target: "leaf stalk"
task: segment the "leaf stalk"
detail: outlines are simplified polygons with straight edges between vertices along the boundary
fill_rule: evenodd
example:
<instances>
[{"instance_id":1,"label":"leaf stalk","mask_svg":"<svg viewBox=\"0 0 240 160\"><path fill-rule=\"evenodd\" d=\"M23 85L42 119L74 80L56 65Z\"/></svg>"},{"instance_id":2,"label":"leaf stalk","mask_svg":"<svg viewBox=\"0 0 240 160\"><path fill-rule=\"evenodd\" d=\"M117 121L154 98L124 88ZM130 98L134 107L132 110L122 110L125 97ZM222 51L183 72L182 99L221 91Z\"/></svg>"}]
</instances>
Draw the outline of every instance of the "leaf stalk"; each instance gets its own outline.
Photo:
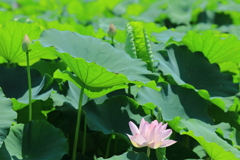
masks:
<instances>
[{"instance_id":1,"label":"leaf stalk","mask_svg":"<svg viewBox=\"0 0 240 160\"><path fill-rule=\"evenodd\" d=\"M82 102L83 98L84 88L82 88L80 93L79 102L78 109L77 120L75 133L74 140L73 148L72 153L72 160L76 160L77 147L78 143L79 134L80 126L81 119L82 107Z\"/></svg>"},{"instance_id":2,"label":"leaf stalk","mask_svg":"<svg viewBox=\"0 0 240 160\"><path fill-rule=\"evenodd\" d=\"M32 99L32 91L31 76L30 70L29 59L29 51L26 52L27 66L27 73L28 83L29 97L29 121L33 120L32 119L32 101L31 103Z\"/></svg>"}]
</instances>

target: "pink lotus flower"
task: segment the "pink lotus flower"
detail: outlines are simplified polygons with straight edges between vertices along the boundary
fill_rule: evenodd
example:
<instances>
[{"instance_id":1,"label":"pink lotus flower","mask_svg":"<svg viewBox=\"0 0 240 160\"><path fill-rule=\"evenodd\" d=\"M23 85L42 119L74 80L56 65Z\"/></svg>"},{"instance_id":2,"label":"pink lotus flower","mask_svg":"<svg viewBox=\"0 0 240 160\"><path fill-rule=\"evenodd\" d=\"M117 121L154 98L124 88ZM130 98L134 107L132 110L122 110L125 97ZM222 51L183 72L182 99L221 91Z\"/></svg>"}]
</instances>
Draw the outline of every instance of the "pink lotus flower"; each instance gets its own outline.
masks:
<instances>
[{"instance_id":1,"label":"pink lotus flower","mask_svg":"<svg viewBox=\"0 0 240 160\"><path fill-rule=\"evenodd\" d=\"M159 121L155 120L150 124L142 118L139 129L137 127L134 123L130 121L129 124L129 126L133 135L127 135L129 138L131 142L135 147L139 148L147 146L150 148L155 149L159 148L167 147L177 142L173 140L164 140L172 134L172 130L170 129L166 129L167 127L167 123L163 125L163 122L159 123L157 122Z\"/></svg>"}]
</instances>

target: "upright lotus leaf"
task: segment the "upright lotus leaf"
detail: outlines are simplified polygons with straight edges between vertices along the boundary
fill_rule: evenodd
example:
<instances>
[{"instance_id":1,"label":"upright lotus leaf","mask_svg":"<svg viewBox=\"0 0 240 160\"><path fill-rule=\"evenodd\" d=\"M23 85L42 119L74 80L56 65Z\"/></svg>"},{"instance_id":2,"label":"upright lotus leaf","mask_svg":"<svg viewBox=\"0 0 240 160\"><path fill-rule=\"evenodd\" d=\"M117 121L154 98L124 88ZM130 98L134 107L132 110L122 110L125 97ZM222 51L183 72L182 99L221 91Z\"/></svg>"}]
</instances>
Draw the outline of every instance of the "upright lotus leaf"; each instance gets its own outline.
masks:
<instances>
[{"instance_id":1,"label":"upright lotus leaf","mask_svg":"<svg viewBox=\"0 0 240 160\"><path fill-rule=\"evenodd\" d=\"M55 77L61 78L67 80L71 80L79 86L84 86L92 92L97 92L104 91L103 95L113 90L126 87L125 83L132 83L140 85L145 85L158 90L154 81L150 80L158 80L158 75L150 72L146 70L144 64L141 60L135 59L130 58L125 52L114 49L111 45L100 40L89 36L84 36L73 32L65 31L59 31L54 29L52 30L47 30L43 32L39 40L44 47L54 46L59 53L57 53L69 67L77 76L67 73L62 74L59 72L55 72ZM115 87L115 89L111 89L109 88ZM108 92L104 89L109 89ZM95 96L92 97L96 98Z\"/></svg>"},{"instance_id":2,"label":"upright lotus leaf","mask_svg":"<svg viewBox=\"0 0 240 160\"><path fill-rule=\"evenodd\" d=\"M127 139L126 134L127 133L131 134L128 124L129 121L133 121L135 124L140 123L141 118L145 116L147 116L146 115L142 107L135 101L134 100L124 96L116 96L105 101L103 104L97 105L93 100L88 102L83 108L85 110L87 118L87 122L88 126L91 130L100 131L101 131L105 134L118 133L122 135L123 137Z\"/></svg>"},{"instance_id":3,"label":"upright lotus leaf","mask_svg":"<svg viewBox=\"0 0 240 160\"><path fill-rule=\"evenodd\" d=\"M240 154L239 150L238 150L219 137L215 132L215 126L210 126L212 125L205 124L201 121L192 119L187 121L188 120L181 119L179 126L185 126L180 128L182 128L180 134L184 135L188 135L197 140L205 150L211 158L211 159L222 160L239 160L240 158Z\"/></svg>"},{"instance_id":4,"label":"upright lotus leaf","mask_svg":"<svg viewBox=\"0 0 240 160\"><path fill-rule=\"evenodd\" d=\"M26 69L22 67L9 68L3 67L5 66L0 66L0 75L1 73L0 82L0 87L2 88L5 95L10 98L14 98L18 99L19 98L28 90L27 81L27 73ZM32 69L31 72L31 76L32 86L33 88L37 86L40 83L42 78L39 72L35 70ZM17 80L16 82L16 78L17 76Z\"/></svg>"},{"instance_id":5,"label":"upright lotus leaf","mask_svg":"<svg viewBox=\"0 0 240 160\"><path fill-rule=\"evenodd\" d=\"M11 21L4 24L0 29L0 56L5 59L5 62L14 63L26 63L26 55L22 50L22 41L25 34L29 36L31 40L37 39L39 36L41 32L40 28L37 24L31 23L32 24L24 23L20 23L15 21ZM44 52L44 48L43 48L38 44L33 45L35 46L30 46L31 51L29 55L30 63L31 64L35 63L37 61L41 58L45 58L44 54L47 51ZM54 52L47 48L48 52L48 56L46 57L50 57L50 59L56 58L56 56L52 54L54 53L49 53L49 51ZM42 49L41 51L39 50L40 46Z\"/></svg>"},{"instance_id":6,"label":"upright lotus leaf","mask_svg":"<svg viewBox=\"0 0 240 160\"><path fill-rule=\"evenodd\" d=\"M142 23L140 22L129 22L126 27L127 35L127 36L125 44L125 50L132 58L136 58L141 59L147 63L147 69L153 72L154 71L153 64L153 57L149 39L145 30Z\"/></svg>"},{"instance_id":7,"label":"upright lotus leaf","mask_svg":"<svg viewBox=\"0 0 240 160\"><path fill-rule=\"evenodd\" d=\"M10 155L7 151L5 144L3 142L3 144L0 149L0 157L5 160L12 160L11 156Z\"/></svg>"},{"instance_id":8,"label":"upright lotus leaf","mask_svg":"<svg viewBox=\"0 0 240 160\"><path fill-rule=\"evenodd\" d=\"M219 63L231 61L239 63L240 61L240 55L238 54L240 50L240 42L237 37L233 35L221 34L217 32L210 31L206 31L201 33L197 33L193 31L189 31L183 38L182 43L186 45L192 52L199 51L200 51L209 59L210 63Z\"/></svg>"},{"instance_id":9,"label":"upright lotus leaf","mask_svg":"<svg viewBox=\"0 0 240 160\"><path fill-rule=\"evenodd\" d=\"M188 50L186 46L182 46L170 45L167 49L167 53L163 51L160 51L160 54L156 54L155 57L160 62L158 68L162 71L164 75L171 79L170 82L176 84L180 85L184 87L193 89L197 92L204 98L212 102L218 106L222 109L226 111L233 103L233 97L237 94L239 89L238 84L233 83L233 79L231 75L220 72L220 67L216 64L211 64L208 60L201 52L197 52L193 53Z\"/></svg>"},{"instance_id":10,"label":"upright lotus leaf","mask_svg":"<svg viewBox=\"0 0 240 160\"><path fill-rule=\"evenodd\" d=\"M23 108L28 105L28 94L27 73L26 69L22 67L10 68L6 68L2 65L0 68L0 75L1 73L0 82L0 87L2 88L3 92L6 96L7 97L12 98L13 104L13 108L14 110L18 110ZM41 76L41 74L37 71L31 68L32 93L32 99L33 101L40 100L46 100L50 95L52 89L51 88L44 88L46 87L48 83L52 83L50 78L47 76ZM18 78L16 82L16 77Z\"/></svg>"},{"instance_id":11,"label":"upright lotus leaf","mask_svg":"<svg viewBox=\"0 0 240 160\"><path fill-rule=\"evenodd\" d=\"M70 81L68 82L69 86L69 87L66 97L57 93L52 93L51 96L52 100L53 98L54 106L61 106L65 103L63 102L68 102L73 107L77 109L79 104L79 101L80 89ZM88 99L89 98L85 95L83 95L83 100L82 105L86 105L84 104L87 103Z\"/></svg>"},{"instance_id":12,"label":"upright lotus leaf","mask_svg":"<svg viewBox=\"0 0 240 160\"><path fill-rule=\"evenodd\" d=\"M14 159L39 159L45 160L60 159L62 158L64 154L66 154L68 149L67 145L67 141L64 135L61 130L56 128L45 120L38 120L36 121L32 121L27 124L18 124L14 126L12 126L10 132L8 136L5 140L5 144L6 150L11 157L15 157ZM7 153L5 155L3 154L0 155L0 159L5 159L1 156L5 156ZM5 148L0 148L1 152Z\"/></svg>"},{"instance_id":13,"label":"upright lotus leaf","mask_svg":"<svg viewBox=\"0 0 240 160\"><path fill-rule=\"evenodd\" d=\"M99 158L96 160L124 160L122 159L127 160L149 160L149 159L145 153L141 152L142 153L138 153L131 151L130 152L126 152L121 155L115 156L112 157L107 159Z\"/></svg>"},{"instance_id":14,"label":"upright lotus leaf","mask_svg":"<svg viewBox=\"0 0 240 160\"><path fill-rule=\"evenodd\" d=\"M45 75L45 74L49 75L53 77L54 72L59 69L61 70L65 70L67 68L66 64L62 61L53 61L41 60L31 66L31 69L35 69L41 73L41 75Z\"/></svg>"},{"instance_id":15,"label":"upright lotus leaf","mask_svg":"<svg viewBox=\"0 0 240 160\"><path fill-rule=\"evenodd\" d=\"M49 77L45 76L40 78L42 78L41 84L40 82L36 87L32 87L32 102L36 101L37 100L42 100L44 101L48 99L49 98L52 91L53 90L52 85L53 82L50 79L49 81ZM17 99L13 98L12 99L13 105L13 109L15 110L19 110L27 106L28 104L28 100L29 90L27 90L21 97Z\"/></svg>"},{"instance_id":16,"label":"upright lotus leaf","mask_svg":"<svg viewBox=\"0 0 240 160\"><path fill-rule=\"evenodd\" d=\"M82 58L76 58L70 57L72 56L67 53L62 53L57 55L68 65L77 76L76 76L71 73L66 71L64 72L56 71L54 75L54 78L58 78L71 81L72 82L77 86L82 89L84 88L84 93L90 98L95 98L100 97L110 92L118 89L127 88L128 79L125 75L111 72L108 71L103 67L93 62L89 63Z\"/></svg>"},{"instance_id":17,"label":"upright lotus leaf","mask_svg":"<svg viewBox=\"0 0 240 160\"><path fill-rule=\"evenodd\" d=\"M17 117L17 115L15 111L13 111L12 107L12 103L10 99L6 98L2 92L2 90L0 90L0 112L1 110L0 115L0 149L2 145L4 140L7 136L9 132L10 128L12 124L15 120Z\"/></svg>"},{"instance_id":18,"label":"upright lotus leaf","mask_svg":"<svg viewBox=\"0 0 240 160\"><path fill-rule=\"evenodd\" d=\"M207 112L208 102L197 94L194 90L178 86L179 85L161 84L162 90L159 92L146 87L143 87L139 89L137 97L136 96L136 100L141 106L150 102L157 106L159 108L161 108L163 120L168 121L172 121L175 117L179 116L187 120L191 118L199 119L205 122L209 123L213 123L212 119L209 116Z\"/></svg>"}]
</instances>

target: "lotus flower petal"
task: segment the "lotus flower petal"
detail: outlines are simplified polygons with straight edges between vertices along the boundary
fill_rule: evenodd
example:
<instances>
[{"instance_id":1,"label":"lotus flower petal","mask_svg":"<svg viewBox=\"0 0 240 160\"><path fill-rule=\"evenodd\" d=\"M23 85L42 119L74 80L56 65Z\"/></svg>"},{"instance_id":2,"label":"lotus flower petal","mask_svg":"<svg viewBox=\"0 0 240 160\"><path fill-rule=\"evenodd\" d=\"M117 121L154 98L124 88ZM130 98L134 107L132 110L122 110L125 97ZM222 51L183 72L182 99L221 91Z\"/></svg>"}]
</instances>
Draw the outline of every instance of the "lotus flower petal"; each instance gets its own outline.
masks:
<instances>
[{"instance_id":1,"label":"lotus flower petal","mask_svg":"<svg viewBox=\"0 0 240 160\"><path fill-rule=\"evenodd\" d=\"M177 142L173 140L164 140L161 145L160 147L163 148L163 147L167 147Z\"/></svg>"},{"instance_id":2,"label":"lotus flower petal","mask_svg":"<svg viewBox=\"0 0 240 160\"><path fill-rule=\"evenodd\" d=\"M130 121L129 123L130 129L133 135L140 134L140 133L137 127L134 123Z\"/></svg>"}]
</instances>

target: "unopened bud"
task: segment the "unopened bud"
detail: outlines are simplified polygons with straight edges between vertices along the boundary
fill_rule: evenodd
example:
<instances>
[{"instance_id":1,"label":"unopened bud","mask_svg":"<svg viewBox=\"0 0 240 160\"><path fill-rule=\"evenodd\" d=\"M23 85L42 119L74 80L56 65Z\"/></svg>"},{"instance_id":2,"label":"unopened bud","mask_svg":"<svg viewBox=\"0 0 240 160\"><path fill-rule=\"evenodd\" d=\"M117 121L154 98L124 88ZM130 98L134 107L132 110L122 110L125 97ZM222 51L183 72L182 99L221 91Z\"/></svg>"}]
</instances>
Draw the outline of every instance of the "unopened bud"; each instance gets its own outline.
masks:
<instances>
[{"instance_id":1,"label":"unopened bud","mask_svg":"<svg viewBox=\"0 0 240 160\"><path fill-rule=\"evenodd\" d=\"M113 38L116 34L116 30L115 26L111 23L109 27L108 34L109 37Z\"/></svg>"},{"instance_id":2,"label":"unopened bud","mask_svg":"<svg viewBox=\"0 0 240 160\"><path fill-rule=\"evenodd\" d=\"M24 36L24 38L22 42L22 49L24 52L28 52L29 50L28 51L29 46L31 43L31 41L27 34Z\"/></svg>"}]
</instances>

